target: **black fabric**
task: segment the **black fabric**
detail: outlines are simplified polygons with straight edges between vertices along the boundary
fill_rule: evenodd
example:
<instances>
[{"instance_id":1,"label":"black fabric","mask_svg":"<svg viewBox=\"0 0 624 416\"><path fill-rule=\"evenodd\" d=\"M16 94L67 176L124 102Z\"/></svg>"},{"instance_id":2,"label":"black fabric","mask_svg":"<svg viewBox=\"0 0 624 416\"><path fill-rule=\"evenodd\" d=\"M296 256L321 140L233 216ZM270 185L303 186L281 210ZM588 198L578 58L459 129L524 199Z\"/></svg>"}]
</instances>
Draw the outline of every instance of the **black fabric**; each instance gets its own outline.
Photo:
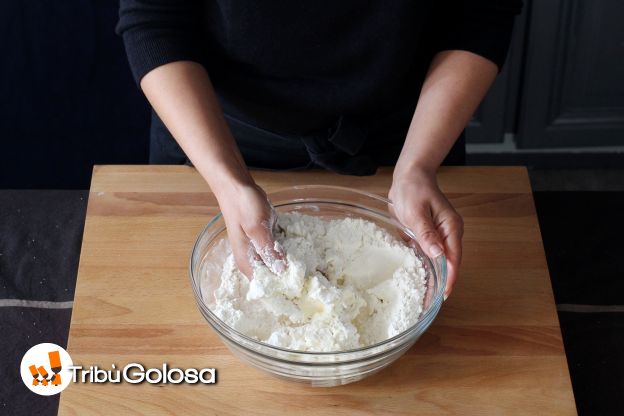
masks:
<instances>
[{"instance_id":1,"label":"black fabric","mask_svg":"<svg viewBox=\"0 0 624 416\"><path fill-rule=\"evenodd\" d=\"M27 415L51 416L57 414L60 395L48 396L40 396L33 393L24 386L20 375L19 368L23 355L33 346L40 343L51 342L66 348L67 344L72 309L50 309L19 307L2 307L0 311L0 329L2 333L0 340L0 350L2 354L0 361L0 373L3 377L3 384L0 390L0 415L14 416ZM75 285L75 275L73 281Z\"/></svg>"},{"instance_id":2,"label":"black fabric","mask_svg":"<svg viewBox=\"0 0 624 416\"><path fill-rule=\"evenodd\" d=\"M624 305L624 263L614 254L623 250L624 222L621 217L624 212L624 192L536 192L535 197L541 229L544 236L544 242L555 295L557 303L564 304Z\"/></svg>"},{"instance_id":3,"label":"black fabric","mask_svg":"<svg viewBox=\"0 0 624 416\"><path fill-rule=\"evenodd\" d=\"M0 299L23 299L45 301L72 301L75 281L78 265L78 255L80 248L88 193L84 191L43 191L5 190L0 192L0 282Z\"/></svg>"},{"instance_id":4,"label":"black fabric","mask_svg":"<svg viewBox=\"0 0 624 416\"><path fill-rule=\"evenodd\" d=\"M2 0L0 4L0 35L3 55L0 69L0 188L21 189L45 188L50 189L88 189L93 164L145 164L148 159L149 131L149 107L144 97L134 84L122 41L113 30L118 19L118 2L73 0L42 1Z\"/></svg>"},{"instance_id":5,"label":"black fabric","mask_svg":"<svg viewBox=\"0 0 624 416\"><path fill-rule=\"evenodd\" d=\"M293 170L306 169L312 167L314 164L309 155L303 142L294 136L283 136L254 126L243 122L225 114L226 121L234 137L246 163L250 167L258 169L270 169Z\"/></svg>"},{"instance_id":6,"label":"black fabric","mask_svg":"<svg viewBox=\"0 0 624 416\"><path fill-rule=\"evenodd\" d=\"M342 174L359 175L373 175L379 166L394 166L399 156L409 126L410 112L368 124L368 130L363 128L364 124L341 118L333 128L319 131L306 135L281 135L244 122L226 114L225 118L247 165L252 168L261 169L292 170L320 167ZM190 164L190 162L154 111L152 117L152 139L150 151L150 162L157 164ZM443 162L446 165L464 165L466 159L464 134L462 133ZM350 137L355 134L366 139L359 143L341 143L340 138L345 136ZM356 144L349 148L348 144Z\"/></svg>"},{"instance_id":7,"label":"black fabric","mask_svg":"<svg viewBox=\"0 0 624 416\"><path fill-rule=\"evenodd\" d=\"M87 203L88 191L28 191L4 190L0 193L0 299L55 302L68 302L73 300ZM71 308L58 309L6 306L0 304L0 350L2 354L0 361L0 373L3 377L0 393L0 415L56 415L58 406L59 396L48 397L35 395L24 386L19 374L19 366L24 353L37 343L50 342L66 347L71 315Z\"/></svg>"},{"instance_id":8,"label":"black fabric","mask_svg":"<svg viewBox=\"0 0 624 416\"><path fill-rule=\"evenodd\" d=\"M123 37L132 70L137 82L149 71L168 62L187 60L199 62L207 68L225 112L240 120L281 135L288 133L305 134L334 126L341 117L360 119L381 117L414 105L432 57L439 50L464 49L479 54L501 66L507 52L514 17L523 6L520 0L373 1L364 3L353 0L339 2L324 0L258 2L254 1L122 0L117 30Z\"/></svg>"},{"instance_id":9,"label":"black fabric","mask_svg":"<svg viewBox=\"0 0 624 416\"><path fill-rule=\"evenodd\" d=\"M559 312L559 317L575 399L579 416L619 416L624 415L624 359L622 355L624 348L624 313L620 312L598 313Z\"/></svg>"},{"instance_id":10,"label":"black fabric","mask_svg":"<svg viewBox=\"0 0 624 416\"><path fill-rule=\"evenodd\" d=\"M623 249L624 222L621 217L624 210L624 192L535 192L534 196L555 298L558 305L571 305L559 312L559 317L578 411L579 415L624 415L624 357L624 313L615 311L602 313L597 312L612 305L624 307L624 266L620 257ZM599 306L591 313L580 307L577 312L567 312L576 305Z\"/></svg>"},{"instance_id":11,"label":"black fabric","mask_svg":"<svg viewBox=\"0 0 624 416\"><path fill-rule=\"evenodd\" d=\"M188 160L184 152L171 135L164 124L160 119L156 113L152 109L150 135L149 164L185 164Z\"/></svg>"},{"instance_id":12,"label":"black fabric","mask_svg":"<svg viewBox=\"0 0 624 416\"><path fill-rule=\"evenodd\" d=\"M500 70L506 58L507 50L511 37L511 29L515 17L522 5L521 1L457 0L451 2L445 1L439 1L435 2L436 11L435 15L444 20L444 24L435 24L434 35L435 50L447 50L456 49L469 51L487 58L496 63Z\"/></svg>"}]
</instances>

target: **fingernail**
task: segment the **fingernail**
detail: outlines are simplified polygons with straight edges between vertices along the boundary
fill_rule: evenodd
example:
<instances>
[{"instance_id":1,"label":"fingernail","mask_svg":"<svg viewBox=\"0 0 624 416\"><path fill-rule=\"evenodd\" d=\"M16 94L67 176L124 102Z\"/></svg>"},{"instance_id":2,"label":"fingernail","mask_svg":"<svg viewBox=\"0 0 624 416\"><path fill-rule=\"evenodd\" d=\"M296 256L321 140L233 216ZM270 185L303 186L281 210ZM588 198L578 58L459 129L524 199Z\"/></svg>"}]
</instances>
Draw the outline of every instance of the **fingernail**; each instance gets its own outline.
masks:
<instances>
[{"instance_id":1,"label":"fingernail","mask_svg":"<svg viewBox=\"0 0 624 416\"><path fill-rule=\"evenodd\" d=\"M272 263L273 268L273 272L276 274L280 274L283 273L286 269L286 262L283 260L277 260Z\"/></svg>"},{"instance_id":2,"label":"fingernail","mask_svg":"<svg viewBox=\"0 0 624 416\"><path fill-rule=\"evenodd\" d=\"M257 262L262 261L262 260L260 256L256 251L252 245L250 244L248 249L247 256L249 262L251 266L252 265Z\"/></svg>"},{"instance_id":3,"label":"fingernail","mask_svg":"<svg viewBox=\"0 0 624 416\"><path fill-rule=\"evenodd\" d=\"M433 257L437 257L443 254L443 251L441 247L437 244L434 244L430 246L430 252Z\"/></svg>"},{"instance_id":4,"label":"fingernail","mask_svg":"<svg viewBox=\"0 0 624 416\"><path fill-rule=\"evenodd\" d=\"M281 255L284 255L285 253L283 246L278 242L280 241L275 240L273 249Z\"/></svg>"},{"instance_id":5,"label":"fingernail","mask_svg":"<svg viewBox=\"0 0 624 416\"><path fill-rule=\"evenodd\" d=\"M447 300L449 295L446 293L445 293L443 297L443 300L446 301Z\"/></svg>"}]
</instances>

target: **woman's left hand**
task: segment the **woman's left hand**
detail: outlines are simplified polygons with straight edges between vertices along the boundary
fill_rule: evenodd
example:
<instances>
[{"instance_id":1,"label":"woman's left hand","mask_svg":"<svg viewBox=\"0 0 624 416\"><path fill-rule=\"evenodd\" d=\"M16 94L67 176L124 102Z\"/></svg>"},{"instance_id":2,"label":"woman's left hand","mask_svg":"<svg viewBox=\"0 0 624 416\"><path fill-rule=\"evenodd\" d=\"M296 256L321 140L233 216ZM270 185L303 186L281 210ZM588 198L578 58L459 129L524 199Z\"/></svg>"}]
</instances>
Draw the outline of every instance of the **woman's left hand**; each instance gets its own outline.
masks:
<instances>
[{"instance_id":1,"label":"woman's left hand","mask_svg":"<svg viewBox=\"0 0 624 416\"><path fill-rule=\"evenodd\" d=\"M439 188L436 181L435 173L423 171L413 171L408 174L399 175L395 174L388 198L392 201L392 210L399 221L415 233L417 242L430 257L436 257L442 254L446 255L448 276L445 292L445 299L450 294L457 278L462 255L463 220L450 203Z\"/></svg>"}]
</instances>

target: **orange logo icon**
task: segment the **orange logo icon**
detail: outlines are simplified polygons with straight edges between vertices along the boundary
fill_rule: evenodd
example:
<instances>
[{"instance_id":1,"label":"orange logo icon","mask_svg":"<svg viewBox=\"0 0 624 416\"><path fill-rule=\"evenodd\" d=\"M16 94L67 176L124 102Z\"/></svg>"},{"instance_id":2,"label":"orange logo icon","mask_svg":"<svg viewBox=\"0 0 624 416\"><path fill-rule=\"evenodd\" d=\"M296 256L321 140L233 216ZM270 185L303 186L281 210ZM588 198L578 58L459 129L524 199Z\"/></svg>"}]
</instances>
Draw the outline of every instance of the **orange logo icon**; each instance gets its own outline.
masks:
<instances>
[{"instance_id":1,"label":"orange logo icon","mask_svg":"<svg viewBox=\"0 0 624 416\"><path fill-rule=\"evenodd\" d=\"M52 386L57 386L62 384L61 377L59 373L62 369L61 361L59 351L55 351L48 352L49 361L51 370L54 374L50 377L44 366L37 367L34 365L30 365L29 369L33 377L32 385L36 386L40 384L47 387L50 382ZM38 380L41 374L42 380Z\"/></svg>"},{"instance_id":2,"label":"orange logo icon","mask_svg":"<svg viewBox=\"0 0 624 416\"><path fill-rule=\"evenodd\" d=\"M42 395L51 395L59 393L71 383L71 371L68 369L73 366L72 360L67 352L61 347L55 344L49 343L42 343L35 346L28 350L22 359L20 371L25 385L33 392Z\"/></svg>"}]
</instances>

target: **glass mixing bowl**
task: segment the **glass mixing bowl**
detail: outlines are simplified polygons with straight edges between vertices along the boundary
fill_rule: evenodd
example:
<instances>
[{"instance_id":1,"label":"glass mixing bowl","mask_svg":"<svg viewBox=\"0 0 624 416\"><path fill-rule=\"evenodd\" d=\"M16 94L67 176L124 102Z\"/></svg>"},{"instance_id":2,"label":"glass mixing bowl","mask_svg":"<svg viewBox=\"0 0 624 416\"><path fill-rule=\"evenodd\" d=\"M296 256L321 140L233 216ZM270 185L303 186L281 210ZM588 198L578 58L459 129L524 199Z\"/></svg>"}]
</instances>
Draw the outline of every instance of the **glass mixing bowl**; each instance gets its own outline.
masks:
<instances>
[{"instance_id":1,"label":"glass mixing bowl","mask_svg":"<svg viewBox=\"0 0 624 416\"><path fill-rule=\"evenodd\" d=\"M241 359L258 368L276 376L292 381L304 382L316 386L332 386L350 383L371 375L394 362L412 346L431 324L441 308L446 280L446 261L444 257L430 258L424 253L415 241L413 232L399 223L389 212L390 201L377 195L342 187L318 185L294 186L268 194L277 212L296 212L331 219L349 217L358 217L374 222L398 238L403 238L421 259L425 268L427 289L421 316L409 329L382 342L362 348L336 352L306 352L286 349L270 345L251 338L229 327L210 310L214 305L214 291L220 284L221 268L226 257L225 244L218 243L227 237L227 231L221 214L214 217L199 235L193 249L190 261L190 276L195 299L202 315L228 348Z\"/></svg>"}]
</instances>

